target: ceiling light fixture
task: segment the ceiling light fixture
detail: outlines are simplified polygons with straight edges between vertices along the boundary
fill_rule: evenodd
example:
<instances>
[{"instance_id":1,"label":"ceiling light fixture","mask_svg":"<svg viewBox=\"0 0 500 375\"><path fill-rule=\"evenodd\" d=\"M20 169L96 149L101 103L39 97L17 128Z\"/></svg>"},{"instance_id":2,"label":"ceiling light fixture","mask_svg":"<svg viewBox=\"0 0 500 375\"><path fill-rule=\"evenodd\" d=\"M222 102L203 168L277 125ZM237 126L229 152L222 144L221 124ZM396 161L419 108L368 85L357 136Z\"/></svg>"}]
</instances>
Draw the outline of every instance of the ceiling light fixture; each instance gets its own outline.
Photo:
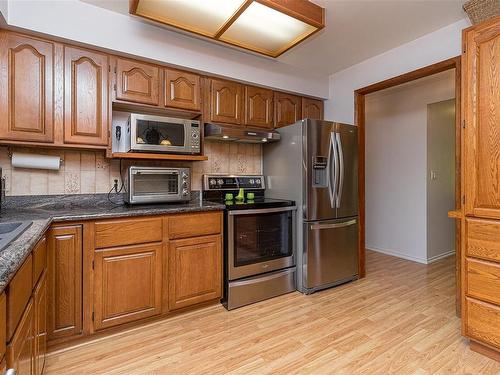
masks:
<instances>
[{"instance_id":1,"label":"ceiling light fixture","mask_svg":"<svg viewBox=\"0 0 500 375\"><path fill-rule=\"evenodd\" d=\"M171 28L178 29L272 57L276 57L298 44L324 27L324 9L307 0L130 0L130 14L166 25Z\"/></svg>"}]
</instances>

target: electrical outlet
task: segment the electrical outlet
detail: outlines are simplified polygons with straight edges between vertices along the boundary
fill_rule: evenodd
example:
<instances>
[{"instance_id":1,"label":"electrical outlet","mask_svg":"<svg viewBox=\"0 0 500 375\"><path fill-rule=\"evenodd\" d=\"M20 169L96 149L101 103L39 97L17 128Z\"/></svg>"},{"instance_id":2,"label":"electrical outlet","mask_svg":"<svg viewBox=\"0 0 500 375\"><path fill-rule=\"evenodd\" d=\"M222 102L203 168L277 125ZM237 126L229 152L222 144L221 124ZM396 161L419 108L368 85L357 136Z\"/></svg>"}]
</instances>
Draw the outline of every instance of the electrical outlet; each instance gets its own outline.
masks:
<instances>
[{"instance_id":1,"label":"electrical outlet","mask_svg":"<svg viewBox=\"0 0 500 375\"><path fill-rule=\"evenodd\" d=\"M118 179L114 179L114 190L117 194L118 190Z\"/></svg>"}]
</instances>

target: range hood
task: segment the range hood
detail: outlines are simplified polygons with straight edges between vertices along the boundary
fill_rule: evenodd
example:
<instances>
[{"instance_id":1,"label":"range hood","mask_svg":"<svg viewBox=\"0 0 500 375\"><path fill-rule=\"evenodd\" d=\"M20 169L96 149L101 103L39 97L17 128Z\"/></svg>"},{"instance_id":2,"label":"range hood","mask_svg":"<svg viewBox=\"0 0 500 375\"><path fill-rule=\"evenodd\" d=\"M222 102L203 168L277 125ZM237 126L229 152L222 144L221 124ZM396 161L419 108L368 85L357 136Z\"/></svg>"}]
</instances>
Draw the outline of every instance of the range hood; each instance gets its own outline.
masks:
<instances>
[{"instance_id":1,"label":"range hood","mask_svg":"<svg viewBox=\"0 0 500 375\"><path fill-rule=\"evenodd\" d=\"M254 129L233 127L225 125L210 123L205 123L204 128L204 139L236 142L245 143L265 143L279 141L280 139L280 134L275 130Z\"/></svg>"}]
</instances>

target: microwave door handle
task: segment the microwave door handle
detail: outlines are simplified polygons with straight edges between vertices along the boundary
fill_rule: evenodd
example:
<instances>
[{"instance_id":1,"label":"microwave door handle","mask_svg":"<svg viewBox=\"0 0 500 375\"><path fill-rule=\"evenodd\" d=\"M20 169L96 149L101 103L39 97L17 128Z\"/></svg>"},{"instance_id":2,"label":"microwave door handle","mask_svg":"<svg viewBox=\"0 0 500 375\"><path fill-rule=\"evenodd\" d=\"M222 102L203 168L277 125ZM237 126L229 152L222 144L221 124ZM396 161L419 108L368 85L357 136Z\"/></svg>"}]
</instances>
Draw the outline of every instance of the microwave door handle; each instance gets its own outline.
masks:
<instances>
[{"instance_id":1,"label":"microwave door handle","mask_svg":"<svg viewBox=\"0 0 500 375\"><path fill-rule=\"evenodd\" d=\"M337 195L336 204L337 208L340 208L342 196L344 181L344 159L343 150L342 146L340 133L336 133L336 138L338 149L339 172L338 174L339 176L338 188Z\"/></svg>"}]
</instances>

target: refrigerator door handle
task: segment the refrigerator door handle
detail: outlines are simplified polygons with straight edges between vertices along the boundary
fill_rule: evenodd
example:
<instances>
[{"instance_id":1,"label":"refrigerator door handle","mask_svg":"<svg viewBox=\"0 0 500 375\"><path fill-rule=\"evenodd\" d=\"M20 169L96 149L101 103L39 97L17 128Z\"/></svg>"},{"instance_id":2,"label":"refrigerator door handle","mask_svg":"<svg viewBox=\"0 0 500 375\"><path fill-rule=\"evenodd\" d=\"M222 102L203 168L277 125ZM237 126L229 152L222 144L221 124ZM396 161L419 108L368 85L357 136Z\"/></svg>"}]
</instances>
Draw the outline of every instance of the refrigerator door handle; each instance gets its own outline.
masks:
<instances>
[{"instance_id":1,"label":"refrigerator door handle","mask_svg":"<svg viewBox=\"0 0 500 375\"><path fill-rule=\"evenodd\" d=\"M328 159L327 170L327 175L328 189L331 207L334 208L335 206L335 198L336 194L335 189L336 185L334 183L332 179L332 175L337 172L332 173L332 168L335 168L336 150L334 142L333 134L332 132L329 141ZM333 161L332 158L332 153L333 155Z\"/></svg>"},{"instance_id":2,"label":"refrigerator door handle","mask_svg":"<svg viewBox=\"0 0 500 375\"><path fill-rule=\"evenodd\" d=\"M336 133L336 143L338 147L339 170L339 178L337 195L336 202L336 207L340 209L341 203L344 180L344 159L343 150L342 146L340 133Z\"/></svg>"},{"instance_id":3,"label":"refrigerator door handle","mask_svg":"<svg viewBox=\"0 0 500 375\"><path fill-rule=\"evenodd\" d=\"M332 184L333 184L333 197L332 208L336 208L337 206L337 199L339 180L339 158L337 144L336 139L336 133L332 132L333 133L330 133L331 140L331 144L333 149L334 169L334 176Z\"/></svg>"},{"instance_id":4,"label":"refrigerator door handle","mask_svg":"<svg viewBox=\"0 0 500 375\"><path fill-rule=\"evenodd\" d=\"M310 225L310 229L313 230L330 229L341 228L351 226L356 224L357 223L357 219L353 219L348 221L339 223L314 223Z\"/></svg>"}]
</instances>

